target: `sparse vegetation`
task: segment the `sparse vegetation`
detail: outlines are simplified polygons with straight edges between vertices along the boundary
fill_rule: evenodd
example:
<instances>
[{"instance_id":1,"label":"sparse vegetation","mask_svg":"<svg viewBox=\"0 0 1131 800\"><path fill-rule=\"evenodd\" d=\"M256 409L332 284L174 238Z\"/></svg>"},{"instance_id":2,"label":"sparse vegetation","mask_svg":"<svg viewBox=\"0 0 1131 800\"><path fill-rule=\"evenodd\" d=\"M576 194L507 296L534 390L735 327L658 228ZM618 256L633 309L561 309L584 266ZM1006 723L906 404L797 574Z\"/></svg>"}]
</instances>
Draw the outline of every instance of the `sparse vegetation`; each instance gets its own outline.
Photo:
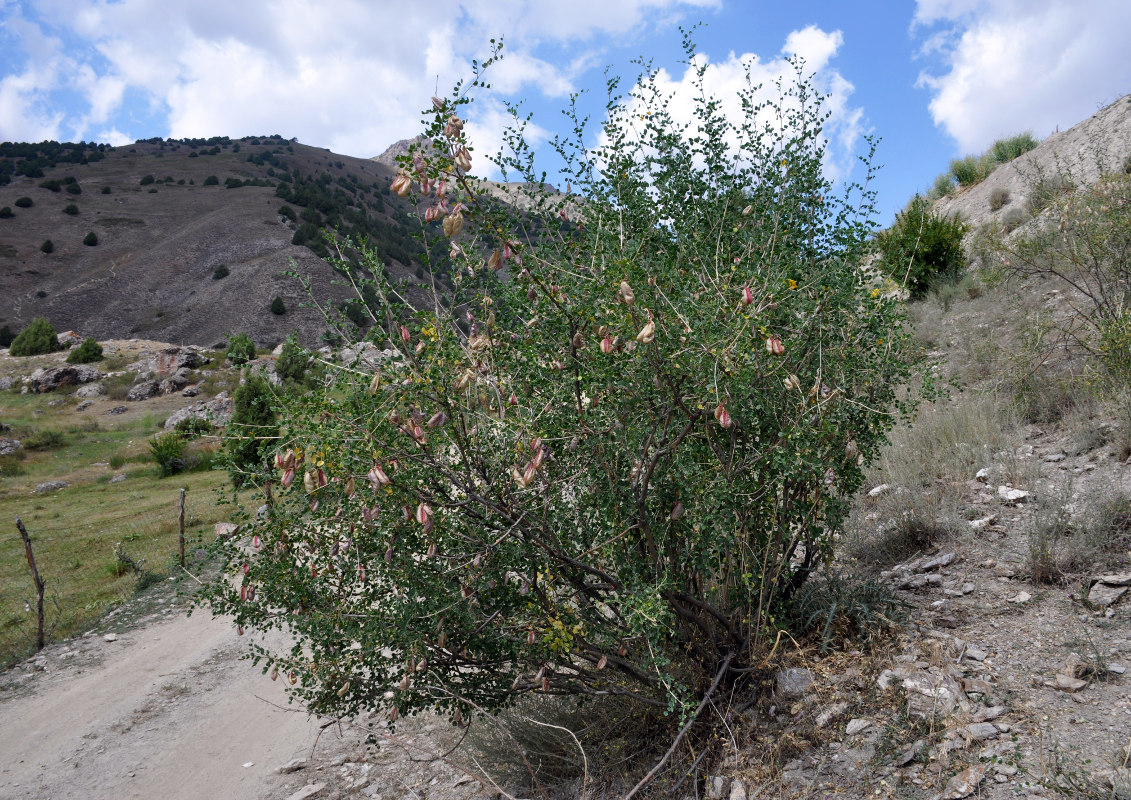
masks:
<instances>
[{"instance_id":1,"label":"sparse vegetation","mask_svg":"<svg viewBox=\"0 0 1131 800\"><path fill-rule=\"evenodd\" d=\"M996 187L990 192L989 199L989 206L991 210L996 212L1010 202L1010 194L1009 190L1003 187Z\"/></svg>"}]
</instances>

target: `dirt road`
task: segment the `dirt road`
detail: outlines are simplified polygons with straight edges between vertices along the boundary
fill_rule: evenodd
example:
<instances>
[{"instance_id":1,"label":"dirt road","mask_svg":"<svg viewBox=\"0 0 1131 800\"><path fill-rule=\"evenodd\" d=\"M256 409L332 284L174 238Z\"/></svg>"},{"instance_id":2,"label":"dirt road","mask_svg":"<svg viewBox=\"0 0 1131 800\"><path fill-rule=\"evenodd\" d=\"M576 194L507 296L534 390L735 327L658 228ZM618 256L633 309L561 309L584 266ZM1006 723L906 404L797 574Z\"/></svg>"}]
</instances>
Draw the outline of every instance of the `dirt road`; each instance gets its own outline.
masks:
<instances>
[{"instance_id":1,"label":"dirt road","mask_svg":"<svg viewBox=\"0 0 1131 800\"><path fill-rule=\"evenodd\" d=\"M17 688L8 684L0 694L0 798L115 800L126 798L192 799L201 798L259 798L277 794L269 791L276 767L299 755L308 755L318 732L318 721L287 707L285 692L249 662L238 659L247 646L230 623L199 612L190 617L171 609L160 622L120 633L110 642L100 634L50 647L37 662L46 670Z\"/></svg>"}]
</instances>

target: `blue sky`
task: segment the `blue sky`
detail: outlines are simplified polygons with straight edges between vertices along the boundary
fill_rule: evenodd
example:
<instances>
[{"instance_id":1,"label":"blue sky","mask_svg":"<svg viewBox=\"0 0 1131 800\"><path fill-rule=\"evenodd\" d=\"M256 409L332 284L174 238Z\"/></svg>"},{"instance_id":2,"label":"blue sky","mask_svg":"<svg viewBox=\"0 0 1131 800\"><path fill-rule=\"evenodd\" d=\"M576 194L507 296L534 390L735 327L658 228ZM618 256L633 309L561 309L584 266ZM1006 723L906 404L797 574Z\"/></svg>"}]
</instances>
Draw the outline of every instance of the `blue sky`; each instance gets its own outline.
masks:
<instances>
[{"instance_id":1,"label":"blue sky","mask_svg":"<svg viewBox=\"0 0 1131 800\"><path fill-rule=\"evenodd\" d=\"M1040 138L1079 121L1131 90L1131 58L1126 57L1131 5L1127 0L656 0L438 0L427 3L383 0L212 0L0 0L0 141L83 140L120 144L147 137L245 136L276 133L341 153L367 158L418 132L421 109L430 95L469 74L469 59L484 56L489 38L503 36L508 56L490 74L494 91L477 104L468 128L483 151L495 149L503 119L500 99L523 100L546 137L562 126L561 109L570 92L588 90L596 106L603 98L605 67L623 75L630 89L637 57L651 58L680 98L684 78L679 27L702 23L694 39L711 65L711 84L725 95L740 77L743 63L767 81L781 73L787 53L801 53L833 96L830 170L837 179L861 177L851 158L866 134L878 137L880 222L886 223L916 190L926 189L951 158L982 150L997 137L1028 130Z\"/></svg>"}]
</instances>

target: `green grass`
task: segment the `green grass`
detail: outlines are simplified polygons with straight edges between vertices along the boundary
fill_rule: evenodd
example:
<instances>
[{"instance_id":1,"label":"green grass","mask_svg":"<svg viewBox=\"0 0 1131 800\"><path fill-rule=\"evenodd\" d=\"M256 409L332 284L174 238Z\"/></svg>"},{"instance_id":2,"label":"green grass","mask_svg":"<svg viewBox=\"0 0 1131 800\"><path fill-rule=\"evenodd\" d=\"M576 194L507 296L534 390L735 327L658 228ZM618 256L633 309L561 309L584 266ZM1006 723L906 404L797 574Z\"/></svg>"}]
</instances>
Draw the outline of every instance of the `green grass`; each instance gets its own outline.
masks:
<instances>
[{"instance_id":1,"label":"green grass","mask_svg":"<svg viewBox=\"0 0 1131 800\"><path fill-rule=\"evenodd\" d=\"M177 549L179 488L186 486L186 531L190 552L196 542L212 540L213 523L228 519L232 507L218 504L215 490L228 488L227 475L218 471L193 472L162 480L149 452L149 437L157 427L153 413L91 418L76 416L72 406L48 407L53 395L0 394L0 416L17 436L31 434L54 445L7 458L0 468L0 600L0 667L31 654L35 627L34 612L25 612L25 601L34 608L34 589L14 520L19 516L31 535L38 567L46 585L46 617L50 639L59 639L88 629L109 609L131 597L137 586L137 575L120 573L114 547L119 543L134 559L144 559L146 571L165 574ZM36 484L55 479L70 482L70 487L44 495L35 494ZM204 456L217 445L214 437L204 437L191 443L191 449ZM126 481L110 485L109 478L124 469Z\"/></svg>"}]
</instances>

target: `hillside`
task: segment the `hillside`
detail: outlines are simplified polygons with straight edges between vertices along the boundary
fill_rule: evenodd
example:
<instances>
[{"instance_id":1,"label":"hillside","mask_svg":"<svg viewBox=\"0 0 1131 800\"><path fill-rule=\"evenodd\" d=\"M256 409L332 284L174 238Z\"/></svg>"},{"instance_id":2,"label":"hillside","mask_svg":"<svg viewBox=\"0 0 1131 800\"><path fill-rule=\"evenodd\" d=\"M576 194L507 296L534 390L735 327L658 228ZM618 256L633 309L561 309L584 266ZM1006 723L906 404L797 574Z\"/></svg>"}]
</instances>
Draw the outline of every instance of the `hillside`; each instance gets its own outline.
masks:
<instances>
[{"instance_id":1,"label":"hillside","mask_svg":"<svg viewBox=\"0 0 1131 800\"><path fill-rule=\"evenodd\" d=\"M244 329L262 346L271 346L297 330L306 344L316 345L327 325L319 311L300 307L306 299L298 281L280 274L294 262L299 272L309 276L319 298L348 298L348 290L331 285L335 274L319 257L318 227L327 226L370 238L397 279L413 279L410 206L387 191L393 170L371 161L339 155L276 137L179 141L147 140L123 147L0 144L0 201L0 256L0 323L18 331L36 317L47 317L58 330L71 330L100 339L142 337L207 346L222 342L225 334ZM275 296L283 299L287 313L275 315L268 310ZM83 244L90 232L97 236L97 245Z\"/></svg>"}]
</instances>

